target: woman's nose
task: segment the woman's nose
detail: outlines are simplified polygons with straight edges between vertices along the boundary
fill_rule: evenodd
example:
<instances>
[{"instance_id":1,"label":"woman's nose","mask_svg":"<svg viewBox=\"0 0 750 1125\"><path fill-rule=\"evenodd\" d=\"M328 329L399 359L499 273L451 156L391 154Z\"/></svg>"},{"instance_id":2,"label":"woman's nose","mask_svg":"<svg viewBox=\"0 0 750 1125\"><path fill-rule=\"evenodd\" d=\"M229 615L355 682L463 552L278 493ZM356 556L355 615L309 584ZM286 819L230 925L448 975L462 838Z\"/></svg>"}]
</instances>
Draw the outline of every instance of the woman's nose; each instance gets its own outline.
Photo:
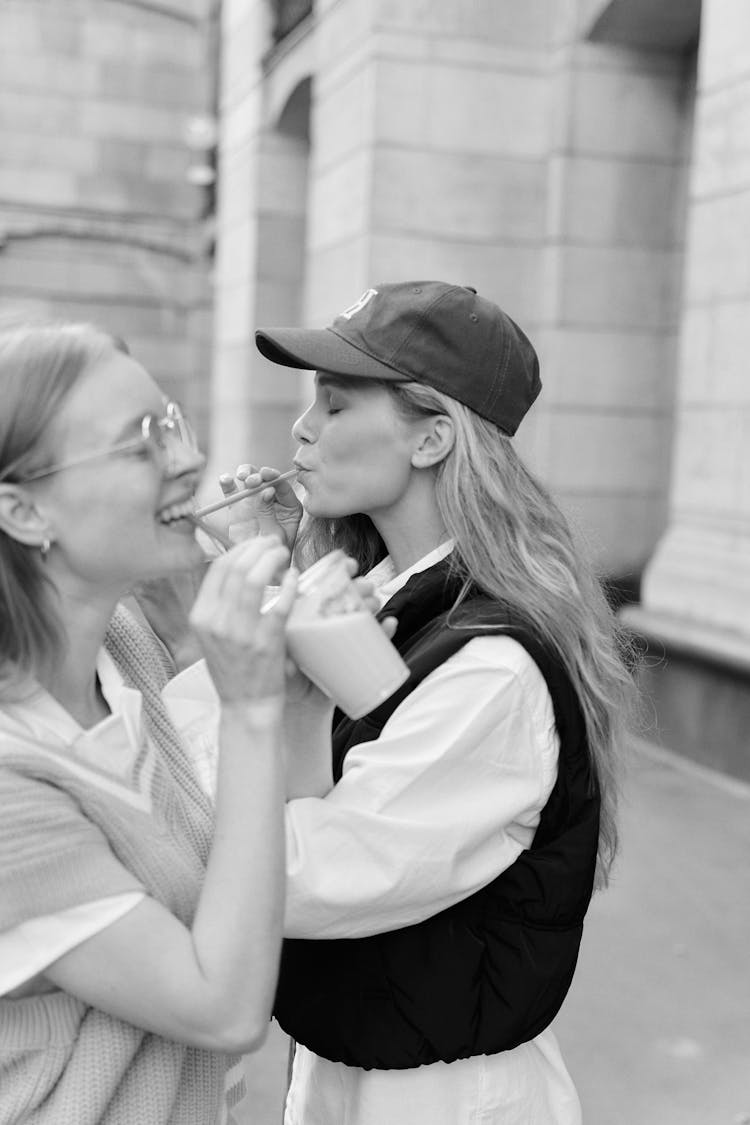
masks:
<instances>
[{"instance_id":1,"label":"woman's nose","mask_svg":"<svg viewBox=\"0 0 750 1125\"><path fill-rule=\"evenodd\" d=\"M294 422L291 433L294 439L301 444L310 444L314 439L311 427L311 406Z\"/></svg>"},{"instance_id":2,"label":"woman's nose","mask_svg":"<svg viewBox=\"0 0 750 1125\"><path fill-rule=\"evenodd\" d=\"M180 442L175 441L174 446L169 450L170 455L168 461L168 476L173 478L192 473L199 474L203 472L206 464L206 456L199 450Z\"/></svg>"}]
</instances>

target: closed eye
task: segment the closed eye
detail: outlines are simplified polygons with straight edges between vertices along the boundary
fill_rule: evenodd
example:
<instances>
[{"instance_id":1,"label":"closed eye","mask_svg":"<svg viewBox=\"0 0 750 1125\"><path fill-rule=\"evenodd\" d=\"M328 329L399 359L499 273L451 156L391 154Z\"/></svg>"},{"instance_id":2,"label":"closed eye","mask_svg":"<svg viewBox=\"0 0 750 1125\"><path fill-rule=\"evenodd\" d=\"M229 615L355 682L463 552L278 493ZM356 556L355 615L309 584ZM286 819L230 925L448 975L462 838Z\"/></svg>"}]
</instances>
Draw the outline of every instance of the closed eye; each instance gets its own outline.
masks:
<instances>
[{"instance_id":1,"label":"closed eye","mask_svg":"<svg viewBox=\"0 0 750 1125\"><path fill-rule=\"evenodd\" d=\"M329 392L327 398L326 411L328 415L333 415L339 413L342 408L340 397L333 393Z\"/></svg>"}]
</instances>

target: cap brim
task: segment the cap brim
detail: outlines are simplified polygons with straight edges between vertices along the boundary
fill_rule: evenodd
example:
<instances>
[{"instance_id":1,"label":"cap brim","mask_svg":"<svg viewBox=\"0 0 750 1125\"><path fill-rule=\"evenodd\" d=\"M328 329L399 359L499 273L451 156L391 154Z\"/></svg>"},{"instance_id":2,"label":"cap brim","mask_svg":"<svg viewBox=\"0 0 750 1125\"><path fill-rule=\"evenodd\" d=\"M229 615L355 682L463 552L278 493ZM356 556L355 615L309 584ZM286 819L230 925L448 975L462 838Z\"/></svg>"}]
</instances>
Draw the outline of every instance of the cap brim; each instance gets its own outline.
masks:
<instances>
[{"instance_id":1,"label":"cap brim","mask_svg":"<svg viewBox=\"0 0 750 1125\"><path fill-rule=\"evenodd\" d=\"M408 377L371 356L337 334L333 329L270 328L255 331L256 346L263 356L278 365L305 370L320 370L344 376L406 381Z\"/></svg>"}]
</instances>

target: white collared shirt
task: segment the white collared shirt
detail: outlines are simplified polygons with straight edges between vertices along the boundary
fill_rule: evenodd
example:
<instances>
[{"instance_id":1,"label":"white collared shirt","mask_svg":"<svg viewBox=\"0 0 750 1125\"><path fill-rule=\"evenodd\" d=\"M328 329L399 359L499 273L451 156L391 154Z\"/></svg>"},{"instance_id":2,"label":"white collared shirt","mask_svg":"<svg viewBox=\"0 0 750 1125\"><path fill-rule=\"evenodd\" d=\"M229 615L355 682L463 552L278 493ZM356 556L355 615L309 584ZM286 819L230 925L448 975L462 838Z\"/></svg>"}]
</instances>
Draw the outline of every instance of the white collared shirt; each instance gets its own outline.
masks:
<instances>
[{"instance_id":1,"label":"white collared shirt","mask_svg":"<svg viewBox=\"0 0 750 1125\"><path fill-rule=\"evenodd\" d=\"M300 798L287 804L287 905L285 932L289 937L360 937L414 923L454 904L488 883L530 845L541 812L556 779L558 745L551 700L541 673L520 644L506 635L476 637L432 673L399 705L375 741L359 744L348 751L342 778L324 798ZM369 576L376 580L382 606L413 574L428 568L450 553L451 543L446 543L397 576L387 558Z\"/></svg>"},{"instance_id":2,"label":"white collared shirt","mask_svg":"<svg viewBox=\"0 0 750 1125\"><path fill-rule=\"evenodd\" d=\"M288 886L285 930L288 936L326 938L366 936L418 922L464 898L491 881L530 844L557 774L558 742L551 699L540 671L522 646L509 637L496 634L474 638L427 677L394 711L377 740L354 746L346 756L342 778L325 798L293 800L287 810ZM551 1029L512 1051L401 1071L365 1070L329 1061L298 1045L287 1102L285 1125L383 1125L408 1121L410 1125L530 1125L580 1125L580 1104ZM414 574L435 564L452 549L448 542L397 576L389 558L372 571L383 604Z\"/></svg>"}]
</instances>

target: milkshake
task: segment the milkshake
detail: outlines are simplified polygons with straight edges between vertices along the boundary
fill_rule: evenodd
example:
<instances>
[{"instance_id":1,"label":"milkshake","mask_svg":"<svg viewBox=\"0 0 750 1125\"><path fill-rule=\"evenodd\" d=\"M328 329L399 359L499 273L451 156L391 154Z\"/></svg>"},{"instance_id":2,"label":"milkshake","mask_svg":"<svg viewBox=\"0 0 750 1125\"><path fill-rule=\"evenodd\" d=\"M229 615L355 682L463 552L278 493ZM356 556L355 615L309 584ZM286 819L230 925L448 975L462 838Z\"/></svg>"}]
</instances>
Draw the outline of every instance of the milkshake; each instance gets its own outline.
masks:
<instances>
[{"instance_id":1,"label":"milkshake","mask_svg":"<svg viewBox=\"0 0 750 1125\"><path fill-rule=\"evenodd\" d=\"M409 669L363 601L348 572L347 555L337 549L321 559L300 576L297 599L287 622L287 636L290 654L301 670L351 718L360 718L388 698L409 677Z\"/></svg>"}]
</instances>

